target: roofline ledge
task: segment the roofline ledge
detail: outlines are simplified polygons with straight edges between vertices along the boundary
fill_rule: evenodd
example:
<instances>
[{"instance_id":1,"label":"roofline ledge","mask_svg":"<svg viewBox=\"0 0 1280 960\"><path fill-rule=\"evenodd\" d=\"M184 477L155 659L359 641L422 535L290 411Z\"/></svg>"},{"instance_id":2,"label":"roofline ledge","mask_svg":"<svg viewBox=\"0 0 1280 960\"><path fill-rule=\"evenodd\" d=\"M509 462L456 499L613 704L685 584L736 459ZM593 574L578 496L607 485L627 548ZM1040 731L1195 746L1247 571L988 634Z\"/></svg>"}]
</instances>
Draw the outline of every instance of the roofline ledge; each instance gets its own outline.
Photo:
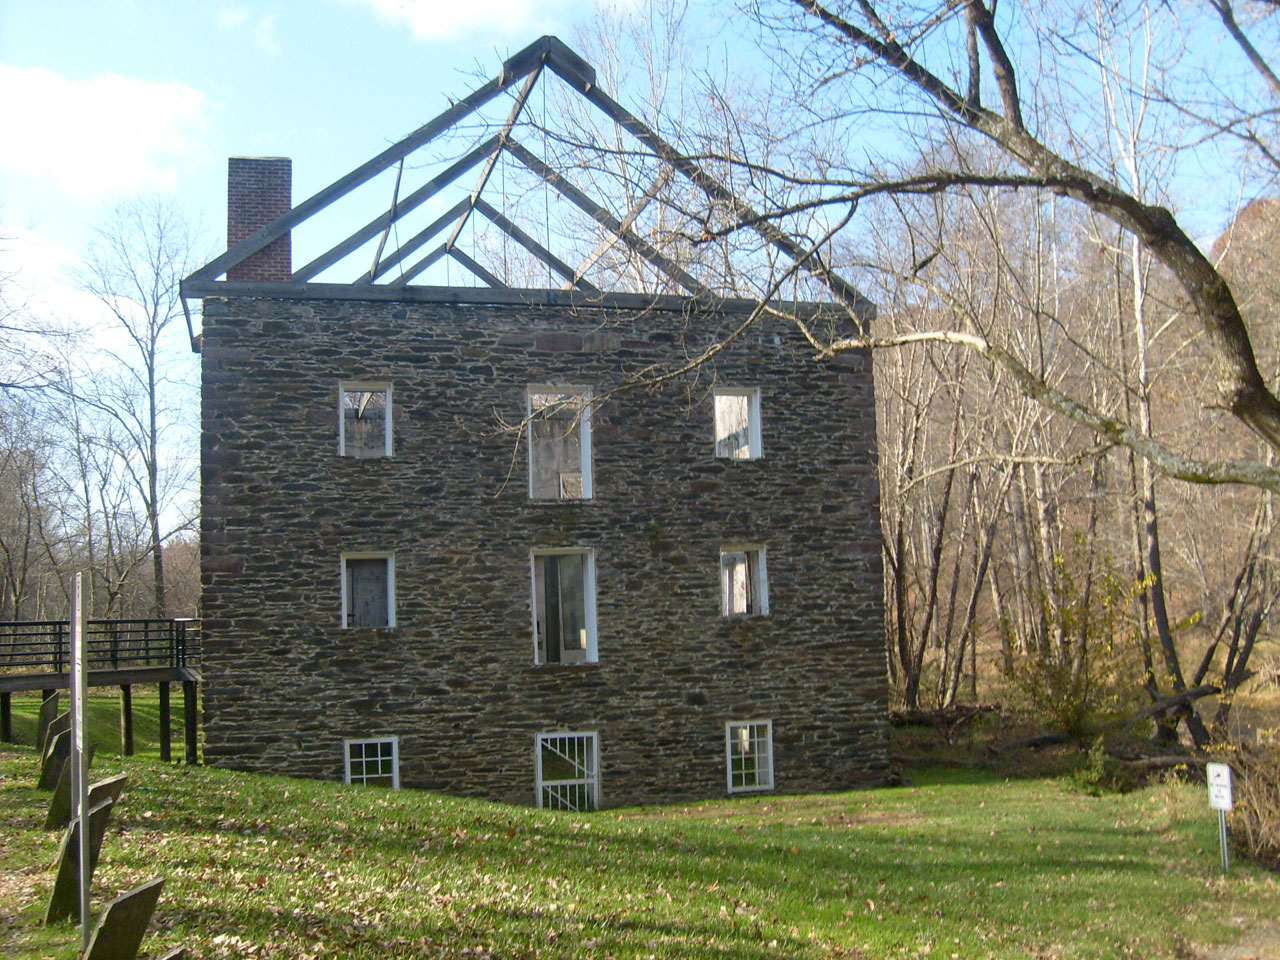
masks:
<instances>
[{"instance_id":1,"label":"roofline ledge","mask_svg":"<svg viewBox=\"0 0 1280 960\"><path fill-rule=\"evenodd\" d=\"M185 298L238 298L353 301L483 305L503 306L532 305L587 309L639 310L652 309L747 314L761 305L759 300L748 298L711 298L674 294L592 293L576 290L533 288L499 288L410 285L397 286L368 284L353 285L340 283L203 280L188 276L181 284L181 296ZM864 299L852 306L835 301L771 301L775 309L810 316L851 313L863 325L875 318L875 305Z\"/></svg>"}]
</instances>

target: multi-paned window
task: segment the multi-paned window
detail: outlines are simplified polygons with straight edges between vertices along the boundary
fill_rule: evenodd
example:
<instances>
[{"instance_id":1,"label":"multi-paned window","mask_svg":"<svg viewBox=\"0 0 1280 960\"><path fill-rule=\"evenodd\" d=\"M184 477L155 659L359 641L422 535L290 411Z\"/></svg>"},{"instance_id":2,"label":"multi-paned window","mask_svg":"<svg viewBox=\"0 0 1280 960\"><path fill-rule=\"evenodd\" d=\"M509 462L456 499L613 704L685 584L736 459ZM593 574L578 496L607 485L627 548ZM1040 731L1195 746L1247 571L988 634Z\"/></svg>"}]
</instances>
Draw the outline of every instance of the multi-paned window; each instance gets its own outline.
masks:
<instances>
[{"instance_id":1,"label":"multi-paned window","mask_svg":"<svg viewBox=\"0 0 1280 960\"><path fill-rule=\"evenodd\" d=\"M529 388L527 413L529 429L530 498L535 499L558 500L590 499L592 495L591 418L591 391L584 387L549 386Z\"/></svg>"},{"instance_id":2,"label":"multi-paned window","mask_svg":"<svg viewBox=\"0 0 1280 960\"><path fill-rule=\"evenodd\" d=\"M535 662L539 664L575 664L595 662L597 658L594 552L589 550L575 549L534 550L531 555L533 592Z\"/></svg>"},{"instance_id":3,"label":"multi-paned window","mask_svg":"<svg viewBox=\"0 0 1280 960\"><path fill-rule=\"evenodd\" d=\"M765 550L763 546L734 545L721 548L720 557L721 587L721 612L724 617L739 617L762 616L769 612Z\"/></svg>"},{"instance_id":4,"label":"multi-paned window","mask_svg":"<svg viewBox=\"0 0 1280 960\"><path fill-rule=\"evenodd\" d=\"M713 391L715 457L742 460L759 458L762 454L760 411L760 392L758 388L724 388Z\"/></svg>"},{"instance_id":5,"label":"multi-paned window","mask_svg":"<svg viewBox=\"0 0 1280 960\"><path fill-rule=\"evenodd\" d=\"M339 386L339 455L361 458L389 457L392 451L392 385L386 382L342 382Z\"/></svg>"},{"instance_id":6,"label":"multi-paned window","mask_svg":"<svg viewBox=\"0 0 1280 960\"><path fill-rule=\"evenodd\" d=\"M346 628L369 627L386 627L395 625L394 580L394 555L389 553L343 553L341 560L341 584L342 626Z\"/></svg>"},{"instance_id":7,"label":"multi-paned window","mask_svg":"<svg viewBox=\"0 0 1280 960\"><path fill-rule=\"evenodd\" d=\"M575 811L595 810L599 807L598 733L561 732L536 735L535 757L538 806L549 809Z\"/></svg>"},{"instance_id":8,"label":"multi-paned window","mask_svg":"<svg viewBox=\"0 0 1280 960\"><path fill-rule=\"evenodd\" d=\"M726 723L726 754L728 791L732 793L746 791L772 789L774 784L772 738L772 720L732 722Z\"/></svg>"},{"instance_id":9,"label":"multi-paned window","mask_svg":"<svg viewBox=\"0 0 1280 960\"><path fill-rule=\"evenodd\" d=\"M363 740L350 739L344 740L345 765L345 781L350 784L387 787L399 790L398 747L398 737Z\"/></svg>"}]
</instances>

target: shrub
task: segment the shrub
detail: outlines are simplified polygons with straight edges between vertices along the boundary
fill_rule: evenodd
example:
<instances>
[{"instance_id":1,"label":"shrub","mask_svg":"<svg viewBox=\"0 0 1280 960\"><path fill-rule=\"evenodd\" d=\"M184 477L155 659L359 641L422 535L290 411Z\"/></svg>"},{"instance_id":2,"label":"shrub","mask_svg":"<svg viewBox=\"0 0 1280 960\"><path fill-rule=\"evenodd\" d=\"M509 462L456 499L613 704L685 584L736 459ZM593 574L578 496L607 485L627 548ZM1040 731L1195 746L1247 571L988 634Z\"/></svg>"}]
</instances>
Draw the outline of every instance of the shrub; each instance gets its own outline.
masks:
<instances>
[{"instance_id":1,"label":"shrub","mask_svg":"<svg viewBox=\"0 0 1280 960\"><path fill-rule=\"evenodd\" d=\"M1237 747L1233 764L1233 808L1229 816L1233 844L1246 856L1272 869L1280 869L1280 730L1260 731L1256 743Z\"/></svg>"},{"instance_id":2,"label":"shrub","mask_svg":"<svg viewBox=\"0 0 1280 960\"><path fill-rule=\"evenodd\" d=\"M1069 780L1073 787L1092 796L1099 796L1109 793L1128 793L1138 785L1136 779L1130 771L1122 762L1108 754L1103 739L1099 736L1089 750L1085 762L1070 775Z\"/></svg>"},{"instance_id":3,"label":"shrub","mask_svg":"<svg viewBox=\"0 0 1280 960\"><path fill-rule=\"evenodd\" d=\"M1058 556L1054 562L1055 573L1052 597L1041 597L1040 604L1048 635L1038 643L1013 644L1027 652L1014 660L1006 676L1014 704L1047 729L1066 736L1082 745L1093 740L1104 729L1114 727L1126 716L1138 711L1143 674L1140 641L1128 614L1134 598L1147 588L1147 582L1125 583L1106 559L1095 572L1088 590L1077 580L1076 568L1087 562L1077 557Z\"/></svg>"}]
</instances>

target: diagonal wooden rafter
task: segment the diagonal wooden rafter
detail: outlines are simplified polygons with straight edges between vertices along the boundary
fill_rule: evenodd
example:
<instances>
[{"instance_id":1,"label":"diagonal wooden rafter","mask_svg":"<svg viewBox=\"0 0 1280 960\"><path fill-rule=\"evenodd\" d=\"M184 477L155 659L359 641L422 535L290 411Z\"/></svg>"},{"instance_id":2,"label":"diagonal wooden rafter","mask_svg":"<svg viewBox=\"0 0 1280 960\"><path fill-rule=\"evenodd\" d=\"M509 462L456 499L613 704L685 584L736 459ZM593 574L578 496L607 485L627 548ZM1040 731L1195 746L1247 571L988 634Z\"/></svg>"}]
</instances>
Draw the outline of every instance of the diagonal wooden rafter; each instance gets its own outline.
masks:
<instances>
[{"instance_id":1,"label":"diagonal wooden rafter","mask_svg":"<svg viewBox=\"0 0 1280 960\"><path fill-rule=\"evenodd\" d=\"M419 249L444 230L462 211L470 202L470 198L463 198L408 240L400 244L391 255L381 260L373 272L365 271L353 282L357 285L369 285L389 271L412 253ZM423 268L406 272L410 276L416 276ZM405 282L406 273L402 273L400 282Z\"/></svg>"},{"instance_id":2,"label":"diagonal wooden rafter","mask_svg":"<svg viewBox=\"0 0 1280 960\"><path fill-rule=\"evenodd\" d=\"M564 197L582 210L598 223L619 236L621 240L692 294L713 297L712 291L631 231L623 227L620 221L515 140L510 138L507 145L507 151Z\"/></svg>"},{"instance_id":3,"label":"diagonal wooden rafter","mask_svg":"<svg viewBox=\"0 0 1280 960\"><path fill-rule=\"evenodd\" d=\"M500 157L501 147L505 145L541 74L542 68L540 64L528 76L498 136L500 146L498 151L491 156L483 169L470 195L471 203L463 211L449 238L445 242L446 250L453 250L458 237L463 229L477 200L483 191Z\"/></svg>"},{"instance_id":4,"label":"diagonal wooden rafter","mask_svg":"<svg viewBox=\"0 0 1280 960\"><path fill-rule=\"evenodd\" d=\"M496 289L508 289L507 284L486 269L479 263L455 246L451 249L447 249L447 254L467 268L490 287Z\"/></svg>"},{"instance_id":5,"label":"diagonal wooden rafter","mask_svg":"<svg viewBox=\"0 0 1280 960\"><path fill-rule=\"evenodd\" d=\"M499 75L406 137L320 191L284 215L233 246L225 253L190 275L189 280L213 280L254 253L258 252L299 224L452 127L497 96L545 61L551 46L545 36L506 61Z\"/></svg>"},{"instance_id":6,"label":"diagonal wooden rafter","mask_svg":"<svg viewBox=\"0 0 1280 960\"><path fill-rule=\"evenodd\" d=\"M669 181L672 168L665 165L650 186L630 208L620 222L621 228L626 231L630 230L635 221L656 197L659 192ZM585 273L622 239L619 233L611 231L583 260L561 289L569 289L580 282Z\"/></svg>"},{"instance_id":7,"label":"diagonal wooden rafter","mask_svg":"<svg viewBox=\"0 0 1280 960\"><path fill-rule=\"evenodd\" d=\"M864 309L871 305L858 290L820 261L813 267L814 259L808 252L770 221L764 218L691 159L683 155L663 138L597 87L591 87L583 96L663 160L679 171L709 196L727 204L741 221L748 224L764 239L795 261L804 263L806 270L815 276L852 309Z\"/></svg>"},{"instance_id":8,"label":"diagonal wooden rafter","mask_svg":"<svg viewBox=\"0 0 1280 960\"><path fill-rule=\"evenodd\" d=\"M474 205L475 209L522 247L557 273L566 278L565 290L575 287L586 292L596 294L600 292L596 287L587 281L577 272L482 198L476 198Z\"/></svg>"},{"instance_id":9,"label":"diagonal wooden rafter","mask_svg":"<svg viewBox=\"0 0 1280 960\"><path fill-rule=\"evenodd\" d=\"M435 195L488 156L492 156L499 148L499 137L495 135L469 152L409 195L399 200L395 205L393 222L402 218ZM388 226L387 213L383 213L320 256L294 272L294 279L306 281L333 265L371 239ZM379 275L386 271L376 270Z\"/></svg>"},{"instance_id":10,"label":"diagonal wooden rafter","mask_svg":"<svg viewBox=\"0 0 1280 960\"><path fill-rule=\"evenodd\" d=\"M395 288L403 288L416 276L423 272L448 254L447 250L442 243L427 255L402 273L397 280L387 286ZM440 224L442 229L445 224ZM450 221L454 218L449 216Z\"/></svg>"}]
</instances>

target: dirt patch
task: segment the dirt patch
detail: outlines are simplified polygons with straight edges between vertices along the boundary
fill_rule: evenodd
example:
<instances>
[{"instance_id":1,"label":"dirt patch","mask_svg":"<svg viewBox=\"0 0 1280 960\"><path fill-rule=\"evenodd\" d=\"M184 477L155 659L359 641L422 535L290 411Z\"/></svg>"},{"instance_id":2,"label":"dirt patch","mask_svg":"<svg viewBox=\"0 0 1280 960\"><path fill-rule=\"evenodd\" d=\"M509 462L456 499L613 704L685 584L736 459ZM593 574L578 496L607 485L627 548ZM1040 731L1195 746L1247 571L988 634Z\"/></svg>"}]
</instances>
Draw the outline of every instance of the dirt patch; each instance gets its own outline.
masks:
<instances>
[{"instance_id":1,"label":"dirt patch","mask_svg":"<svg viewBox=\"0 0 1280 960\"><path fill-rule=\"evenodd\" d=\"M890 826L905 826L919 823L925 819L922 815L906 811L874 811L869 810L856 813L841 813L821 818L815 822L823 826L849 828L867 824ZM801 825L815 821L798 821L795 825Z\"/></svg>"},{"instance_id":2,"label":"dirt patch","mask_svg":"<svg viewBox=\"0 0 1280 960\"><path fill-rule=\"evenodd\" d=\"M1189 954L1197 960L1280 960L1280 923L1274 923L1251 931L1235 944L1199 950Z\"/></svg>"},{"instance_id":3,"label":"dirt patch","mask_svg":"<svg viewBox=\"0 0 1280 960\"><path fill-rule=\"evenodd\" d=\"M14 871L7 870L0 872L0 954L8 955L17 934L23 927L22 914L28 905L45 893L49 883L47 871L31 868Z\"/></svg>"},{"instance_id":4,"label":"dirt patch","mask_svg":"<svg viewBox=\"0 0 1280 960\"><path fill-rule=\"evenodd\" d=\"M742 806L730 802L700 804L695 806L642 808L622 815L626 819L655 819L723 823L738 826L777 824L800 827L815 826L852 828L861 825L903 826L918 823L925 819L922 815L908 811L878 809L864 805L862 809L848 810L838 809L835 802L824 802L822 797L781 798L758 806Z\"/></svg>"}]
</instances>

